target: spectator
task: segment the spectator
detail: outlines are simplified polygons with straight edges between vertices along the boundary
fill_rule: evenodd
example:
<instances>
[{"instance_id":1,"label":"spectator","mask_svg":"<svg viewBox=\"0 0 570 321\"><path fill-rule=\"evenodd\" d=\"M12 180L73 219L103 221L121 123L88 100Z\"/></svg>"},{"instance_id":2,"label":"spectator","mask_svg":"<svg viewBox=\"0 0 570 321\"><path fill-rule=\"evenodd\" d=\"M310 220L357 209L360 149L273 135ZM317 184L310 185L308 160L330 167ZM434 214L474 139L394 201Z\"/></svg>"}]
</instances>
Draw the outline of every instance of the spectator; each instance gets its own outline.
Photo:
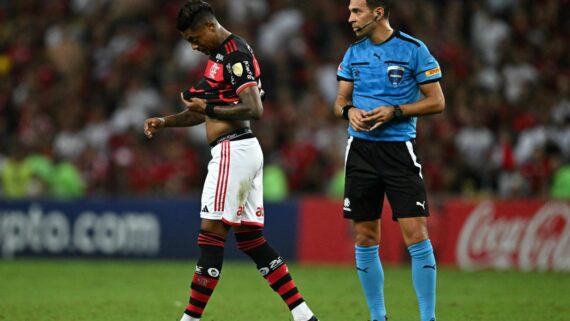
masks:
<instances>
[{"instance_id":1,"label":"spectator","mask_svg":"<svg viewBox=\"0 0 570 321\"><path fill-rule=\"evenodd\" d=\"M61 158L78 169L87 196L135 196L158 195L198 197L207 160L199 157L206 148L203 128L180 130L172 139L172 155L165 157L159 143L142 140L139 124L151 114L167 114L182 110L176 94L201 77L204 56L191 51L170 24L177 12L178 2L151 0L58 0L41 2L15 1L0 6L0 152L9 168L13 168L14 153L8 150L8 142L20 141L24 160L42 154ZM419 143L427 185L434 193L458 195L464 186L472 186L472 196L484 193L502 197L532 196L539 191L545 195L557 172L544 165L551 161L545 146L553 142L560 151L560 169L570 163L570 60L568 40L570 36L566 12L570 12L570 1L537 2L512 0L450 1L401 0L395 6L394 26L424 40L440 63L445 76L441 83L449 106L445 114L428 118L418 125L419 137L438 144ZM345 133L338 122L330 121L336 88L335 70L348 42L356 41L347 25L346 3L326 0L303 1L215 0L215 5L221 19L256 48L264 71L263 86L267 93L263 120L252 125L264 138L261 143L269 163L279 164L286 175L289 198L306 193L326 195L330 186L340 186L334 175L343 170ZM33 174L31 187L24 195L50 196L37 173ZM176 176L173 171L181 173L180 178L166 184L156 182Z\"/></svg>"}]
</instances>

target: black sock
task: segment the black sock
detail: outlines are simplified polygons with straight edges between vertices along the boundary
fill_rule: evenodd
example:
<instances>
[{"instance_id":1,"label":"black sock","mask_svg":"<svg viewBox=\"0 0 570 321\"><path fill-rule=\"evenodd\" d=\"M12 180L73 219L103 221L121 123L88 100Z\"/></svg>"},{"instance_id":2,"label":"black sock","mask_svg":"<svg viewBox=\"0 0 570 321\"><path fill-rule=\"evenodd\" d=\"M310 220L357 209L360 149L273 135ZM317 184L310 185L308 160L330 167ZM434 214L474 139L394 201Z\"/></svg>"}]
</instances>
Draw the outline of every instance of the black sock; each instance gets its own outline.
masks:
<instances>
[{"instance_id":1,"label":"black sock","mask_svg":"<svg viewBox=\"0 0 570 321\"><path fill-rule=\"evenodd\" d=\"M201 230L198 238L198 242L201 252L192 281L190 298L185 313L195 318L201 318L203 312L219 280L223 262L225 239L223 236Z\"/></svg>"},{"instance_id":2,"label":"black sock","mask_svg":"<svg viewBox=\"0 0 570 321\"><path fill-rule=\"evenodd\" d=\"M272 247L268 243L263 236L262 229L252 231L238 232L235 233L238 248L245 253L256 263L257 267L260 272L270 285L281 297L291 310L305 301L299 292L292 278L284 261Z\"/></svg>"}]
</instances>

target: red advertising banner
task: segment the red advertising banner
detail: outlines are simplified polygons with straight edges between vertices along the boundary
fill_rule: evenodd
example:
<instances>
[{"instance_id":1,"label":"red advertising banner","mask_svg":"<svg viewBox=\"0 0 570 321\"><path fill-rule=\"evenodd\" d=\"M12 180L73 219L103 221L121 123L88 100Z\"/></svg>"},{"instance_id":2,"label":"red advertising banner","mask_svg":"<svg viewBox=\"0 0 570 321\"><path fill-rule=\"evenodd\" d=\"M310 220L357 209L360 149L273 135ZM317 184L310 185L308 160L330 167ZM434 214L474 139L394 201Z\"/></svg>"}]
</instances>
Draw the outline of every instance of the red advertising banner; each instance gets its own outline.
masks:
<instances>
[{"instance_id":1,"label":"red advertising banner","mask_svg":"<svg viewBox=\"0 0 570 321\"><path fill-rule=\"evenodd\" d=\"M355 244L351 229L351 221L343 218L342 201L316 198L302 199L300 206L299 221L299 236L297 246L297 257L300 263L354 263L354 248ZM399 263L406 259L407 253L401 234L399 225L391 219L391 208L386 200L382 215L381 230L380 255L383 263ZM430 225L432 219L430 215Z\"/></svg>"},{"instance_id":2,"label":"red advertising banner","mask_svg":"<svg viewBox=\"0 0 570 321\"><path fill-rule=\"evenodd\" d=\"M455 264L461 268L470 270L484 268L534 270L545 270L570 271L570 204L566 202L544 201L528 200L530 201L488 201L480 202L450 201L445 204L442 230L445 231L442 241L444 246L438 258L440 263Z\"/></svg>"}]
</instances>

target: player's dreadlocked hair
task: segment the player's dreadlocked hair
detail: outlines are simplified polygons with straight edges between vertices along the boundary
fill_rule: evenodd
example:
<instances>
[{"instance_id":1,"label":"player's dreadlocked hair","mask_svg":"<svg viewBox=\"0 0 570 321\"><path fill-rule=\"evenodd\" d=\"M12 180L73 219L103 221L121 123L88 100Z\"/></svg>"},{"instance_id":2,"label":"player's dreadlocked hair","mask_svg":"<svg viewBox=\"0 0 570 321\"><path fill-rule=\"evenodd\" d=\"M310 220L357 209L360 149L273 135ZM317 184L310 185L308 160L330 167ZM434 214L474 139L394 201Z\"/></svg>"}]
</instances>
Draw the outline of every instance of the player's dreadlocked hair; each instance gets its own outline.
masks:
<instances>
[{"instance_id":1,"label":"player's dreadlocked hair","mask_svg":"<svg viewBox=\"0 0 570 321\"><path fill-rule=\"evenodd\" d=\"M200 0L188 0L180 10L177 17L176 26L177 29L182 32L186 31L189 28L194 30L198 27L209 18L214 16L214 11L210 4L204 1Z\"/></svg>"},{"instance_id":2,"label":"player's dreadlocked hair","mask_svg":"<svg viewBox=\"0 0 570 321\"><path fill-rule=\"evenodd\" d=\"M366 3L368 7L372 10L378 7L380 7L384 8L384 16L388 19L390 16L391 9L393 2L392 0L366 0Z\"/></svg>"}]
</instances>

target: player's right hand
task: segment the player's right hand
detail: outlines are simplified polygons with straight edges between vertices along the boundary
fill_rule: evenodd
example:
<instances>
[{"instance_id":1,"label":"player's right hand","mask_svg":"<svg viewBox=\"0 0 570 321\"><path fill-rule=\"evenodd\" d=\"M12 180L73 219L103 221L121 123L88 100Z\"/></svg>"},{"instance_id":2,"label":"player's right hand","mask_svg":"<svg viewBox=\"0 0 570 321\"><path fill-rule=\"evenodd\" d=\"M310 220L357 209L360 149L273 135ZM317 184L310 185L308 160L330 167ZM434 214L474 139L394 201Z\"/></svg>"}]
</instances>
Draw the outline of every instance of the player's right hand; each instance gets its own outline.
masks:
<instances>
[{"instance_id":1,"label":"player's right hand","mask_svg":"<svg viewBox=\"0 0 570 321\"><path fill-rule=\"evenodd\" d=\"M146 120L144 124L144 133L148 138L152 138L153 136L158 130L159 129L163 127L165 122L164 118L154 117Z\"/></svg>"}]
</instances>

